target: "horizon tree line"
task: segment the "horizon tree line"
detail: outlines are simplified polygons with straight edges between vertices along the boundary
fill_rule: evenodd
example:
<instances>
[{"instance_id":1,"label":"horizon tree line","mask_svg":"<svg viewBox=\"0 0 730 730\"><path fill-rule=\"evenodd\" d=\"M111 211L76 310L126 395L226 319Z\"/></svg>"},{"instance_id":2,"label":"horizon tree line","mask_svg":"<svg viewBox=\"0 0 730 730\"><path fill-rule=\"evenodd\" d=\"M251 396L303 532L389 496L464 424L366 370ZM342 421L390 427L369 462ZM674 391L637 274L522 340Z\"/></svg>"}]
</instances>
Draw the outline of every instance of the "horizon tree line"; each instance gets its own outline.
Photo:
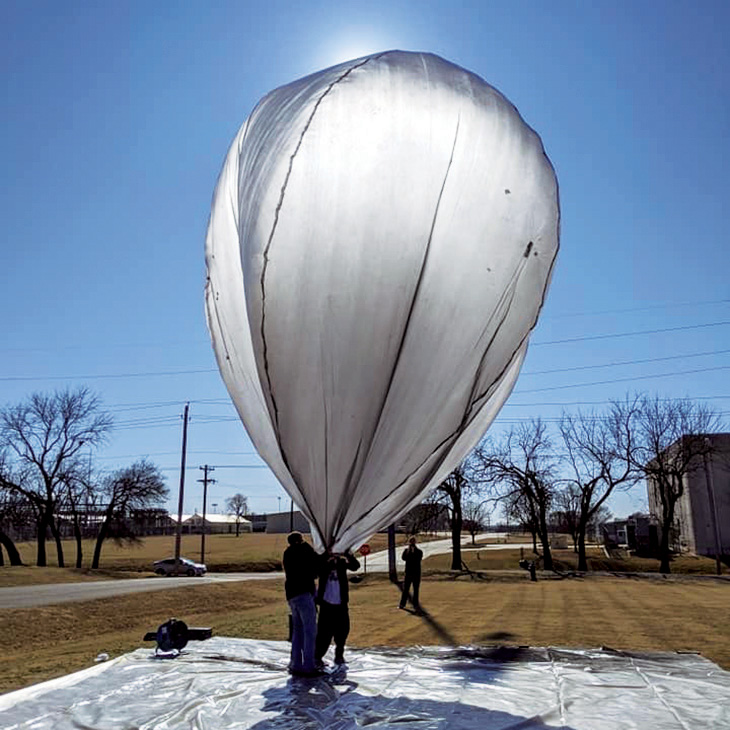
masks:
<instances>
[{"instance_id":1,"label":"horizon tree line","mask_svg":"<svg viewBox=\"0 0 730 730\"><path fill-rule=\"evenodd\" d=\"M465 514L476 515L469 527L473 539L485 505L502 506L505 515L521 524L533 537L533 546L546 570L554 569L550 540L551 524L559 516L574 541L580 572L588 569L586 537L589 526L608 516L607 501L612 494L633 488L641 479L652 483L659 508L660 541L658 547L661 573L669 573L672 554L670 535L674 525L677 505L683 494L687 478L701 469L714 448L709 435L719 432L723 425L719 414L705 404L686 398L671 399L639 393L612 400L604 411L564 412L553 429L539 417L517 424L497 438L489 434L432 493L426 503L440 506L449 514L452 532L452 570L462 570L460 539Z\"/></svg>"}]
</instances>

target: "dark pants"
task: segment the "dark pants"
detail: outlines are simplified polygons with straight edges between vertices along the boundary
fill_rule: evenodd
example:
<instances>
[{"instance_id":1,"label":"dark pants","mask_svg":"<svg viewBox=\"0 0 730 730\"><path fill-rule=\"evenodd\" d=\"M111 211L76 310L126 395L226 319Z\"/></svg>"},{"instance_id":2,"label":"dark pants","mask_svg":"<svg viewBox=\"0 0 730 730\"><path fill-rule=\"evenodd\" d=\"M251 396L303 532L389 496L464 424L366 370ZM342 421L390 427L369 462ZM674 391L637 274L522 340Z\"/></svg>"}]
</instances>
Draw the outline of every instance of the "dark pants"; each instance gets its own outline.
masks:
<instances>
[{"instance_id":1,"label":"dark pants","mask_svg":"<svg viewBox=\"0 0 730 730\"><path fill-rule=\"evenodd\" d=\"M349 613L347 604L334 605L323 601L320 605L316 641L315 655L317 661L322 660L334 638L335 652L336 657L343 654L345 643L349 633L350 627Z\"/></svg>"},{"instance_id":2,"label":"dark pants","mask_svg":"<svg viewBox=\"0 0 730 730\"><path fill-rule=\"evenodd\" d=\"M413 593L413 605L417 610L419 607L419 592L421 577L420 572L416 573L412 573L406 572L405 575L402 594L400 603L400 607L404 608L408 599L409 593L412 585Z\"/></svg>"}]
</instances>

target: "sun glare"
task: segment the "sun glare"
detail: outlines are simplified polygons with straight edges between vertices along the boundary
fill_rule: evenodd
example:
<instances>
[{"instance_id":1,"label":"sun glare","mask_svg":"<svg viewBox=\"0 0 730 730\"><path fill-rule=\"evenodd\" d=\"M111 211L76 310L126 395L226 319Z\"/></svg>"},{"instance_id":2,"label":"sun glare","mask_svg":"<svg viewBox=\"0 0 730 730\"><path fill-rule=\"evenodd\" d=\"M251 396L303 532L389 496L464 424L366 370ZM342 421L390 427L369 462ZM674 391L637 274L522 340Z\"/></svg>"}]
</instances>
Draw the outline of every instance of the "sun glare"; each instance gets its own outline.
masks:
<instances>
[{"instance_id":1,"label":"sun glare","mask_svg":"<svg viewBox=\"0 0 730 730\"><path fill-rule=\"evenodd\" d=\"M358 28L339 34L328 42L322 44L316 57L319 68L327 67L372 54L395 49L402 50L409 50L403 38L396 38L391 35L370 29Z\"/></svg>"}]
</instances>

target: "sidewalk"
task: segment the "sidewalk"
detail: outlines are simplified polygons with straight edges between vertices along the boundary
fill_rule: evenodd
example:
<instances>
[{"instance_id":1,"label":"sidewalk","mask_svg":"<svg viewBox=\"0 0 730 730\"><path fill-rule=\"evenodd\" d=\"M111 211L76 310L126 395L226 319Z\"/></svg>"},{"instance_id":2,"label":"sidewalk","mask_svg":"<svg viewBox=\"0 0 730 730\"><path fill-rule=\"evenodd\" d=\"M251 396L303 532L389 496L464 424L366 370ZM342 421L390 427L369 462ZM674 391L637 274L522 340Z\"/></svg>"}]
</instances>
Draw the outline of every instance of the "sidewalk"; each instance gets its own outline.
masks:
<instances>
[{"instance_id":1,"label":"sidewalk","mask_svg":"<svg viewBox=\"0 0 730 730\"><path fill-rule=\"evenodd\" d=\"M418 542L418 546L423 552L424 559L433 555L450 553L452 548L452 541L450 536L449 538L423 542ZM471 537L462 538L462 550L466 552L480 550L532 548L532 544L493 544L472 546ZM388 572L388 552L385 550L367 555L367 572ZM396 569L401 572L406 568L401 556L405 546L397 546L396 551ZM476 540L499 537L503 536L495 533L484 533L476 536ZM361 564L360 572L364 572L365 558L358 556Z\"/></svg>"}]
</instances>

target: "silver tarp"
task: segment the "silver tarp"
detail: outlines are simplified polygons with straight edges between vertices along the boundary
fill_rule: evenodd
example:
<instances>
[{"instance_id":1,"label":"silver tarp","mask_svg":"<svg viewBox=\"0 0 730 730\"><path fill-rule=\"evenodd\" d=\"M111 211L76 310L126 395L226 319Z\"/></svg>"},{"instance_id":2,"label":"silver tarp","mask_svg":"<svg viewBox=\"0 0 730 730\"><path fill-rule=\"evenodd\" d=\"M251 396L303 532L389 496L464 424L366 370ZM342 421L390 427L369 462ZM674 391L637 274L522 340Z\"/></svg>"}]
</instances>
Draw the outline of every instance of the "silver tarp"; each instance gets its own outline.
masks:
<instances>
[{"instance_id":1,"label":"silver tarp","mask_svg":"<svg viewBox=\"0 0 730 730\"><path fill-rule=\"evenodd\" d=\"M174 659L156 657L150 649L141 649L75 674L0 696L0 727L4 729L165 730L171 729L340 730L368 727L407 730L461 730L559 728L579 730L689 730L730 728L730 674L700 655L665 653L632 653L603 650L573 650L550 648L428 648L348 650L346 667L318 679L291 678L286 671L290 651L288 643L216 637L206 642L189 644L182 655Z\"/></svg>"}]
</instances>

